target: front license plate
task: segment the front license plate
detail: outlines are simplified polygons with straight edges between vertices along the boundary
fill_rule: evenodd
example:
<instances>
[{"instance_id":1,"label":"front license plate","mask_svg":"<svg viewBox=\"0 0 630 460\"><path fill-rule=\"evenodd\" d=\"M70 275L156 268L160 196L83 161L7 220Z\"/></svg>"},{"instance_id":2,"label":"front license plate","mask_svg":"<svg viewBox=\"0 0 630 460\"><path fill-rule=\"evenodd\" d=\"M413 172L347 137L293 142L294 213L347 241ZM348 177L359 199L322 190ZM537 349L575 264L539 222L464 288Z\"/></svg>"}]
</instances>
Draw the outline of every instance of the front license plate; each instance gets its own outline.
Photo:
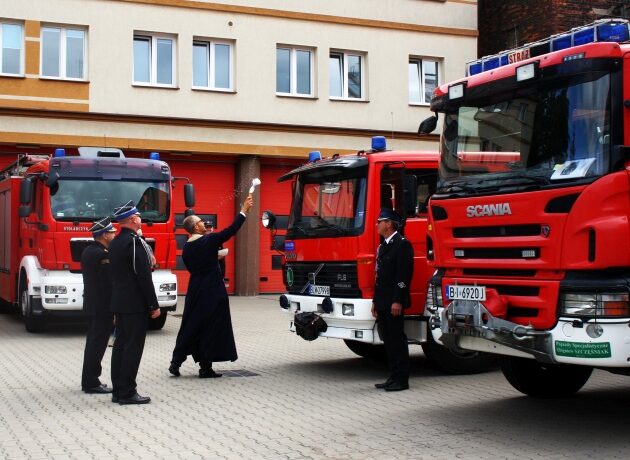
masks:
<instances>
[{"instance_id":1,"label":"front license plate","mask_svg":"<svg viewBox=\"0 0 630 460\"><path fill-rule=\"evenodd\" d=\"M485 286L456 285L446 285L446 295L447 299L452 300L465 300L486 301L486 290Z\"/></svg>"},{"instance_id":2,"label":"front license plate","mask_svg":"<svg viewBox=\"0 0 630 460\"><path fill-rule=\"evenodd\" d=\"M323 296L330 296L330 286L316 285L311 285L309 289L309 293L312 295Z\"/></svg>"},{"instance_id":3,"label":"front license plate","mask_svg":"<svg viewBox=\"0 0 630 460\"><path fill-rule=\"evenodd\" d=\"M605 342L585 343L579 342L555 341L555 353L559 356L586 358L609 358L612 356L610 342Z\"/></svg>"}]
</instances>

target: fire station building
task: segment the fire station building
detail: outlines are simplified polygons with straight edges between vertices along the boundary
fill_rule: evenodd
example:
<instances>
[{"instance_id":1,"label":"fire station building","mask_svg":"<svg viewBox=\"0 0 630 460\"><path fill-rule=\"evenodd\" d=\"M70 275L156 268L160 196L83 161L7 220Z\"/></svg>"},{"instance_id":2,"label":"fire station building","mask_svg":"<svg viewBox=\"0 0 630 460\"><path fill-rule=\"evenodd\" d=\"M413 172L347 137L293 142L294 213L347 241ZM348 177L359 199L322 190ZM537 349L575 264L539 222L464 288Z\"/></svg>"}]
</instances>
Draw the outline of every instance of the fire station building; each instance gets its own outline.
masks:
<instances>
[{"instance_id":1,"label":"fire station building","mask_svg":"<svg viewBox=\"0 0 630 460\"><path fill-rule=\"evenodd\" d=\"M14 161L19 153L50 154L59 146L72 154L80 146L117 147L128 156L146 157L155 150L170 164L174 175L190 178L196 188L196 214L215 220L219 229L229 224L239 207L239 193L247 189L254 176L263 180L250 218L235 240L229 242L226 274L229 292L244 295L283 291L280 254L270 249L270 233L259 224L260 211L270 208L277 215L287 215L291 197L291 183L276 183L279 176L306 161L309 151L318 150L325 156L369 148L371 136L386 135L389 149L437 150L438 136L417 136L418 123L430 115L428 104L435 85L462 77L465 63L477 57L477 0L320 0L316 2L286 2L279 0L25 0L3 3L0 13L0 169ZM180 223L185 209L182 187L176 187L172 202ZM179 261L180 291L185 292L188 276ZM179 249L187 239L182 229L177 229Z\"/></svg>"}]
</instances>

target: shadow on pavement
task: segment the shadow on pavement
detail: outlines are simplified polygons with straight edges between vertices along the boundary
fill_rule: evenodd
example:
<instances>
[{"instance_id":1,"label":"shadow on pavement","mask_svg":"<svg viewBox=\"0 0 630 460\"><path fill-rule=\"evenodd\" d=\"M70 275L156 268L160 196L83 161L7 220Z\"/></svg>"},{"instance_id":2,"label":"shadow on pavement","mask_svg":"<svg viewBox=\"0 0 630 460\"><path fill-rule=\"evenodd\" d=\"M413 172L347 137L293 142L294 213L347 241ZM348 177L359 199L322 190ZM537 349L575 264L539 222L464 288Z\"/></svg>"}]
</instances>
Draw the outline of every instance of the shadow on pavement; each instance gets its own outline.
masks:
<instances>
[{"instance_id":1,"label":"shadow on pavement","mask_svg":"<svg viewBox=\"0 0 630 460\"><path fill-rule=\"evenodd\" d=\"M353 380L358 379L377 379L387 374L387 362L381 362L359 357L352 357L350 358L344 358L324 360L318 359L311 361L296 362L288 364L284 364L280 367L289 372L311 374L318 377L322 375L331 376ZM410 378L420 377L443 376L445 375L431 366L423 354L414 354L410 356L411 364Z\"/></svg>"}]
</instances>

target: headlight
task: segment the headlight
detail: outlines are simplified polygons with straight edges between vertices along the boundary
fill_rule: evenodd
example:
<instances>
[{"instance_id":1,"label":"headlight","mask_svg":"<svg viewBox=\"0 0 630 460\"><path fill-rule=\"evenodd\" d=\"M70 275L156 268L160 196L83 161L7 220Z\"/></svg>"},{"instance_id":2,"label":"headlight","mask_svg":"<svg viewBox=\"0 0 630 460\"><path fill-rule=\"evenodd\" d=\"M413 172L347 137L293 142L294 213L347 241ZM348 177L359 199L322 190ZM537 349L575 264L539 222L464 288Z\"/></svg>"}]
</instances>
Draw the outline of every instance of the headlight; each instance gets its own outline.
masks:
<instances>
[{"instance_id":1,"label":"headlight","mask_svg":"<svg viewBox=\"0 0 630 460\"><path fill-rule=\"evenodd\" d=\"M67 290L66 286L50 285L46 285L45 288L45 293L48 294L66 294Z\"/></svg>"},{"instance_id":2,"label":"headlight","mask_svg":"<svg viewBox=\"0 0 630 460\"><path fill-rule=\"evenodd\" d=\"M342 314L345 316L354 316L354 305L352 304L343 303L342 306Z\"/></svg>"},{"instance_id":3,"label":"headlight","mask_svg":"<svg viewBox=\"0 0 630 460\"><path fill-rule=\"evenodd\" d=\"M577 316L605 316L630 317L630 296L626 293L563 293L561 296L561 312L566 315Z\"/></svg>"},{"instance_id":4,"label":"headlight","mask_svg":"<svg viewBox=\"0 0 630 460\"><path fill-rule=\"evenodd\" d=\"M176 283L162 283L164 284L160 284L159 290L161 291L159 292L171 291L175 291L176 289Z\"/></svg>"}]
</instances>

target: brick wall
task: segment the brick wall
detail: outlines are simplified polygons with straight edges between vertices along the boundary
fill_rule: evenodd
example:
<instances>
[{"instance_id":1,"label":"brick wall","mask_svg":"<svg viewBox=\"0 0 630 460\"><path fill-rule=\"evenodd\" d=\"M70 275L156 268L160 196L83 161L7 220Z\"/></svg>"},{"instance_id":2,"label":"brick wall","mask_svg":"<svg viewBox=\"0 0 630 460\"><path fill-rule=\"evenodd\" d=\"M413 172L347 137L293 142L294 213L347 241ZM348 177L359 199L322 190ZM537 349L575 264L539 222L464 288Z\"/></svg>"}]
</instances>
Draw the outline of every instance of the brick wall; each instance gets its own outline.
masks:
<instances>
[{"instance_id":1,"label":"brick wall","mask_svg":"<svg viewBox=\"0 0 630 460\"><path fill-rule=\"evenodd\" d=\"M586 24L603 17L630 17L630 0L478 0L479 26L478 55L483 56L489 55L527 43Z\"/></svg>"}]
</instances>

